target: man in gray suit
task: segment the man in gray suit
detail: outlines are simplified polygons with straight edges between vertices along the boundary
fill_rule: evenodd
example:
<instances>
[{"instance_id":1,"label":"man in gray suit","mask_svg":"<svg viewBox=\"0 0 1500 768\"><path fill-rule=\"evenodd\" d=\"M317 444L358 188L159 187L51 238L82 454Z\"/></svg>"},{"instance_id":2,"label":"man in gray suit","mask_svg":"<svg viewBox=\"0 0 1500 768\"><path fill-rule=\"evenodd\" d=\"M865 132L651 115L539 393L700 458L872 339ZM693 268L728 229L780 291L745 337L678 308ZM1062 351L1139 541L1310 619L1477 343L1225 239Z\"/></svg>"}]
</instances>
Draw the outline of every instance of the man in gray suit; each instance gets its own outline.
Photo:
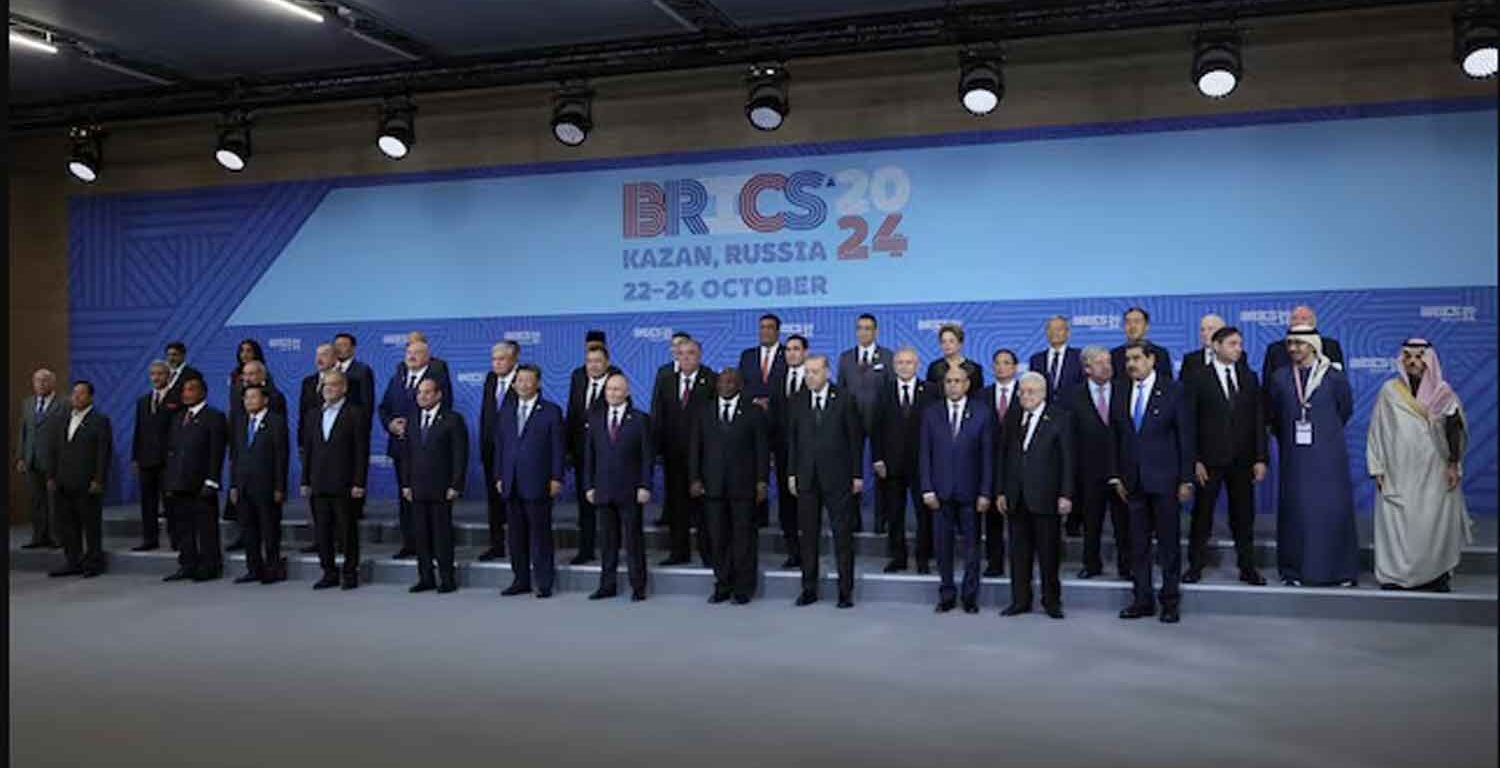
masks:
<instances>
[{"instance_id":1,"label":"man in gray suit","mask_svg":"<svg viewBox=\"0 0 1500 768\"><path fill-rule=\"evenodd\" d=\"M64 398L58 397L55 392L56 378L52 371L44 368L36 370L32 377L33 395L21 400L20 425L16 470L27 478L31 499L32 539L22 549L55 548L60 546L54 524L54 499L46 484L55 425L66 417L67 405Z\"/></svg>"},{"instance_id":2,"label":"man in gray suit","mask_svg":"<svg viewBox=\"0 0 1500 768\"><path fill-rule=\"evenodd\" d=\"M888 348L877 345L877 320L871 313L860 314L856 321L857 346L841 353L838 364L837 387L854 396L866 436L874 433L877 403L881 390L893 380L893 352ZM884 508L883 480L876 478L877 483L875 518L876 533L885 533L887 518ZM862 494L856 494L854 504L857 512L862 509ZM856 533L863 527L858 524L861 513L856 516ZM862 467L868 467L868 460L862 459Z\"/></svg>"}]
</instances>

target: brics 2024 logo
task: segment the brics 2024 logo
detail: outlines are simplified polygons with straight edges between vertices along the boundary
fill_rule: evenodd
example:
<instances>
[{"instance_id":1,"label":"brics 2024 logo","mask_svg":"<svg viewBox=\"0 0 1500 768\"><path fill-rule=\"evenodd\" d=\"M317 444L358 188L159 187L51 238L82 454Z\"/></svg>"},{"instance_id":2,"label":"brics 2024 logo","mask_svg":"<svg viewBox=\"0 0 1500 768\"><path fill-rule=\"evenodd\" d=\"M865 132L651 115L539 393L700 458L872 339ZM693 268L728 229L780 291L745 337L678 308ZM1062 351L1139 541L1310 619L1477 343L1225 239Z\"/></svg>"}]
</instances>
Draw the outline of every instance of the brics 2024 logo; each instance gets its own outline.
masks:
<instances>
[{"instance_id":1,"label":"brics 2024 logo","mask_svg":"<svg viewBox=\"0 0 1500 768\"><path fill-rule=\"evenodd\" d=\"M770 172L749 176L672 179L661 182L649 181L630 182L623 185L623 237L628 240L718 235L796 233L817 231L833 216L837 227L847 234L835 249L839 259L868 259L873 252L903 257L911 246L906 236L897 232L912 193L909 177L900 166L883 166L871 171L847 169L832 173L806 169L789 174Z\"/></svg>"}]
</instances>

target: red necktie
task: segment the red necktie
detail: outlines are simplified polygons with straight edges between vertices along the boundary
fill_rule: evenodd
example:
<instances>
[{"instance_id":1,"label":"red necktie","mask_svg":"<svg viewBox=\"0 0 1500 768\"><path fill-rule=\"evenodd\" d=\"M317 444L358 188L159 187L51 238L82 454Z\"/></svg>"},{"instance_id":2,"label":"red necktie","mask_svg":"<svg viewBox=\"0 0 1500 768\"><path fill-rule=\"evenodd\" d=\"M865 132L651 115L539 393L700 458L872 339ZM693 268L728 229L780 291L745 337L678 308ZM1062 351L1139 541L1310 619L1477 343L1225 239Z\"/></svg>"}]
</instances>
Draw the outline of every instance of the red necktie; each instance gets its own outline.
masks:
<instances>
[{"instance_id":1,"label":"red necktie","mask_svg":"<svg viewBox=\"0 0 1500 768\"><path fill-rule=\"evenodd\" d=\"M611 442L615 442L617 439L620 425L618 412L611 416L609 427L609 435Z\"/></svg>"},{"instance_id":2,"label":"red necktie","mask_svg":"<svg viewBox=\"0 0 1500 768\"><path fill-rule=\"evenodd\" d=\"M1000 402L998 408L998 413L1001 420L1003 421L1008 407L1008 391L1001 387L1000 392Z\"/></svg>"},{"instance_id":3,"label":"red necktie","mask_svg":"<svg viewBox=\"0 0 1500 768\"><path fill-rule=\"evenodd\" d=\"M683 409L687 408L691 392L691 379L684 377L683 380L683 387L680 400L681 400L680 404Z\"/></svg>"}]
</instances>

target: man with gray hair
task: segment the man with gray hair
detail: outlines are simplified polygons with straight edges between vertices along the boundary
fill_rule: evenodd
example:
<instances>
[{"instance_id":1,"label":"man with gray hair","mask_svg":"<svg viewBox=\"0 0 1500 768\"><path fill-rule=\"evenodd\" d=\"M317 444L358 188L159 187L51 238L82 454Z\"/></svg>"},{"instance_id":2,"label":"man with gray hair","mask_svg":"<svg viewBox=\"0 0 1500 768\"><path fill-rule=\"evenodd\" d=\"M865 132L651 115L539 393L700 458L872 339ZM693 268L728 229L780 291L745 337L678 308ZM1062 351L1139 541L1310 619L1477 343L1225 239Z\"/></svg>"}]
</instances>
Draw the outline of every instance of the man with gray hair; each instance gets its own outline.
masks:
<instances>
[{"instance_id":1,"label":"man with gray hair","mask_svg":"<svg viewBox=\"0 0 1500 768\"><path fill-rule=\"evenodd\" d=\"M1344 358L1341 347L1335 339L1318 330L1317 315L1309 305L1298 305L1292 309L1289 315L1288 327L1303 327L1317 331L1322 343L1322 356L1328 360L1332 368L1342 371L1344 366ZM1269 385L1276 370L1290 365L1291 361L1284 338L1269 343L1265 351L1261 372L1262 381Z\"/></svg>"},{"instance_id":2,"label":"man with gray hair","mask_svg":"<svg viewBox=\"0 0 1500 768\"><path fill-rule=\"evenodd\" d=\"M59 546L57 533L54 529L54 495L47 487L46 479L50 469L51 452L56 424L65 417L67 409L64 399L56 396L56 375L51 371L43 367L32 374L32 394L21 401L20 424L16 470L27 478L31 501L32 539L22 549L55 548Z\"/></svg>"},{"instance_id":3,"label":"man with gray hair","mask_svg":"<svg viewBox=\"0 0 1500 768\"><path fill-rule=\"evenodd\" d=\"M170 369L165 360L155 360L148 367L150 391L137 399L132 440L131 467L138 477L142 526L142 543L132 551L154 551L159 545L159 514L163 507L162 474L166 462L167 442L172 420L172 413L167 406L167 399L170 389ZM169 541L175 550L179 544L175 516L167 515Z\"/></svg>"},{"instance_id":4,"label":"man with gray hair","mask_svg":"<svg viewBox=\"0 0 1500 768\"><path fill-rule=\"evenodd\" d=\"M1206 368L1210 369L1214 368L1214 351L1211 339L1218 330L1226 326L1226 321L1217 313L1209 313L1201 316L1198 328L1200 347L1183 353L1179 379L1186 382L1198 372Z\"/></svg>"},{"instance_id":5,"label":"man with gray hair","mask_svg":"<svg viewBox=\"0 0 1500 768\"><path fill-rule=\"evenodd\" d=\"M431 379L437 382L442 396L439 405L441 412L446 413L452 410L452 390L446 369L440 370L431 364L430 348L425 341L413 340L407 344L403 364L391 378L378 409L379 417L388 434L386 453L391 459L398 477L403 476L406 451L404 442L408 437L408 426L415 426L416 417L422 409L416 400L420 381ZM402 546L394 557L398 559L416 559L416 532L411 502L398 494L399 518Z\"/></svg>"},{"instance_id":6,"label":"man with gray hair","mask_svg":"<svg viewBox=\"0 0 1500 768\"><path fill-rule=\"evenodd\" d=\"M1011 537L1012 601L1001 615L1015 616L1032 610L1031 568L1034 558L1040 566L1041 604L1049 618L1063 619L1059 571L1061 555L1061 519L1071 513L1074 490L1074 452L1071 414L1066 410L1049 408L1045 398L1047 381L1033 370L1020 377L1017 400L1022 412L1018 428L1007 433L1003 442L997 508L1009 518Z\"/></svg>"},{"instance_id":7,"label":"man with gray hair","mask_svg":"<svg viewBox=\"0 0 1500 768\"><path fill-rule=\"evenodd\" d=\"M1071 387L1085 378L1079 349L1069 345L1070 333L1070 323L1066 316L1059 314L1051 317L1046 321L1045 331L1049 348L1032 354L1029 363L1029 370L1043 373L1047 386L1047 402L1055 405Z\"/></svg>"},{"instance_id":8,"label":"man with gray hair","mask_svg":"<svg viewBox=\"0 0 1500 768\"><path fill-rule=\"evenodd\" d=\"M301 463L305 465L306 457L302 455L304 445L302 432L319 419L318 414L323 405L323 385L330 372L338 370L338 360L335 346L331 343L322 343L315 348L315 372L304 377L301 382L298 406L298 419L294 439ZM305 554L318 553L317 530L313 530L313 539L309 544L302 547L300 551ZM310 502L309 507L309 526L315 527L316 519Z\"/></svg>"},{"instance_id":9,"label":"man with gray hair","mask_svg":"<svg viewBox=\"0 0 1500 768\"><path fill-rule=\"evenodd\" d=\"M1130 397L1128 389L1115 380L1110 351L1098 345L1086 347L1080 355L1088 378L1068 391L1060 406L1072 413L1075 479L1074 517L1081 512L1083 527L1083 566L1076 576L1081 579L1089 579L1102 574L1101 541L1105 517L1110 521L1116 551L1116 573L1122 580L1133 581L1128 509L1126 504L1109 486L1116 435L1111 418L1112 402Z\"/></svg>"}]
</instances>

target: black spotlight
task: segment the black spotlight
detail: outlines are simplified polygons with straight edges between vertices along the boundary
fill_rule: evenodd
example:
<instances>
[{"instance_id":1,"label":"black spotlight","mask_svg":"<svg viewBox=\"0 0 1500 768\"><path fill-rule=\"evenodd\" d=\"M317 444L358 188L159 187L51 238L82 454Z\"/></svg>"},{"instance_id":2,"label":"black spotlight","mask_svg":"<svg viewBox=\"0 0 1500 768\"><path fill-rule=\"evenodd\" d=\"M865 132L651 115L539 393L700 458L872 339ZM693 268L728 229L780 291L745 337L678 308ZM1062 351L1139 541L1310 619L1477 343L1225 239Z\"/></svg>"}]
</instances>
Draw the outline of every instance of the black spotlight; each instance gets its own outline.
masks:
<instances>
[{"instance_id":1,"label":"black spotlight","mask_svg":"<svg viewBox=\"0 0 1500 768\"><path fill-rule=\"evenodd\" d=\"M1192 72L1193 83L1202 95L1216 99L1228 96L1237 86L1242 76L1242 64L1240 52L1242 41L1238 32L1232 30L1200 32L1195 39Z\"/></svg>"},{"instance_id":2,"label":"black spotlight","mask_svg":"<svg viewBox=\"0 0 1500 768\"><path fill-rule=\"evenodd\" d=\"M102 159L102 145L103 131L97 126L75 126L69 129L70 153L67 168L70 175L83 183L94 183L99 176Z\"/></svg>"},{"instance_id":3,"label":"black spotlight","mask_svg":"<svg viewBox=\"0 0 1500 768\"><path fill-rule=\"evenodd\" d=\"M784 67L779 64L753 65L747 80L748 94L745 110L747 118L753 127L763 131L774 131L782 125L790 111L788 83L789 76Z\"/></svg>"},{"instance_id":4,"label":"black spotlight","mask_svg":"<svg viewBox=\"0 0 1500 768\"><path fill-rule=\"evenodd\" d=\"M551 122L552 133L557 141L567 146L578 146L584 143L592 129L591 110L592 92L585 86L565 86L554 95Z\"/></svg>"},{"instance_id":5,"label":"black spotlight","mask_svg":"<svg viewBox=\"0 0 1500 768\"><path fill-rule=\"evenodd\" d=\"M389 98L382 107L377 136L377 145L380 151L389 158L398 160L403 158L408 154L415 142L414 117L417 109L408 97Z\"/></svg>"},{"instance_id":6,"label":"black spotlight","mask_svg":"<svg viewBox=\"0 0 1500 768\"><path fill-rule=\"evenodd\" d=\"M961 73L959 83L959 94L962 105L970 113L977 116L987 115L995 109L1004 97L1004 86L1003 73L998 60L990 58L976 52L965 52L960 55Z\"/></svg>"},{"instance_id":7,"label":"black spotlight","mask_svg":"<svg viewBox=\"0 0 1500 768\"><path fill-rule=\"evenodd\" d=\"M225 114L219 127L215 159L222 167L232 172L240 172L246 167L252 151L251 144L251 120L244 110L235 110Z\"/></svg>"},{"instance_id":8,"label":"black spotlight","mask_svg":"<svg viewBox=\"0 0 1500 768\"><path fill-rule=\"evenodd\" d=\"M1493 6L1485 9L1476 6L1461 11L1455 18L1455 56L1465 75L1472 79L1487 79L1495 76L1500 58L1497 58L1497 44L1500 40L1500 21Z\"/></svg>"}]
</instances>

